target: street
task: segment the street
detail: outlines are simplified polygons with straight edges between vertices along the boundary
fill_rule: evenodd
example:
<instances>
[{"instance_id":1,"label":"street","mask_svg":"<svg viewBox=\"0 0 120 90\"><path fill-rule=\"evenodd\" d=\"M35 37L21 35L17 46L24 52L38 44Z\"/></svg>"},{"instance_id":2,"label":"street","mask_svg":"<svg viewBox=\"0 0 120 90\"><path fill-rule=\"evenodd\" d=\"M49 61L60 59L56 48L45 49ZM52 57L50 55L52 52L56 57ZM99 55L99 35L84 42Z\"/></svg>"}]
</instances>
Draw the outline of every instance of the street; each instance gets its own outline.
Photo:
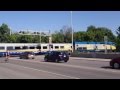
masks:
<instances>
[{"instance_id":1,"label":"street","mask_svg":"<svg viewBox=\"0 0 120 90\"><path fill-rule=\"evenodd\" d=\"M120 70L111 69L111 67L109 67L109 61L100 61L94 60L94 61L82 59L81 58L76 60L75 58L71 57L70 56L70 60L66 63L62 62L58 63L50 62L44 62L44 57L42 56L36 56L36 58L32 60L33 59L29 60L23 59L19 59L19 57L11 57L8 63L4 63L4 58L0 58L0 79L120 79Z\"/></svg>"}]
</instances>

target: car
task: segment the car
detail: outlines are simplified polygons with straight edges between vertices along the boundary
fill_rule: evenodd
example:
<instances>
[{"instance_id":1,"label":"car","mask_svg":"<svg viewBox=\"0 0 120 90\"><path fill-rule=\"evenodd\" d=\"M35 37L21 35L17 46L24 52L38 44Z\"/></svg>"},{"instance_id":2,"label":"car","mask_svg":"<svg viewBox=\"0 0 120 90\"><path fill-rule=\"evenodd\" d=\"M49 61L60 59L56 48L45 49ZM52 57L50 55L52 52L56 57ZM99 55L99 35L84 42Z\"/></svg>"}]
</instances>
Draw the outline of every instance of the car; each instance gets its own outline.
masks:
<instances>
[{"instance_id":1,"label":"car","mask_svg":"<svg viewBox=\"0 0 120 90\"><path fill-rule=\"evenodd\" d=\"M0 53L0 57L4 57L6 55L4 53Z\"/></svg>"},{"instance_id":2,"label":"car","mask_svg":"<svg viewBox=\"0 0 120 90\"><path fill-rule=\"evenodd\" d=\"M44 61L47 62L51 61L52 62L58 62L62 61L67 62L69 59L69 54L65 52L61 51L48 51L44 58Z\"/></svg>"},{"instance_id":3,"label":"car","mask_svg":"<svg viewBox=\"0 0 120 90\"><path fill-rule=\"evenodd\" d=\"M35 58L35 54L32 52L24 52L22 53L21 53L19 57L21 58L19 59L34 59Z\"/></svg>"},{"instance_id":4,"label":"car","mask_svg":"<svg viewBox=\"0 0 120 90\"><path fill-rule=\"evenodd\" d=\"M110 66L114 69L119 69L120 67L120 57L119 57L112 59L110 62Z\"/></svg>"}]
</instances>

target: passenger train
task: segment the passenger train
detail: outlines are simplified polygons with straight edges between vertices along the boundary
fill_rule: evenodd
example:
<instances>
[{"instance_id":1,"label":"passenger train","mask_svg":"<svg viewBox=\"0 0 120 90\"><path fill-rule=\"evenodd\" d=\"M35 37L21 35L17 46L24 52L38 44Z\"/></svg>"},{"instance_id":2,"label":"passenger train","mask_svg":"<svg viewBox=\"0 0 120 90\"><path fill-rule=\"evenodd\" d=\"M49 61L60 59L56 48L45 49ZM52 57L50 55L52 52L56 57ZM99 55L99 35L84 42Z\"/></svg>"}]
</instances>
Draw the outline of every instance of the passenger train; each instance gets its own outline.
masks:
<instances>
[{"instance_id":1,"label":"passenger train","mask_svg":"<svg viewBox=\"0 0 120 90\"><path fill-rule=\"evenodd\" d=\"M36 55L39 54L43 54L50 50L51 51L52 50L56 51L54 50L59 51L71 51L72 50L71 43L54 43L51 45L48 44L50 43L40 43L42 44L34 43L0 43L0 56L3 56L6 52L8 49L10 53L10 55L18 55L26 51L31 51L35 53Z\"/></svg>"},{"instance_id":2,"label":"passenger train","mask_svg":"<svg viewBox=\"0 0 120 90\"><path fill-rule=\"evenodd\" d=\"M48 51L67 51L71 52L72 50L72 44L70 43L52 43L51 45L48 43L40 43L42 44L36 43L0 43L0 56L6 55L5 54L8 49L10 51L10 55L18 55L26 51L31 51L35 53L36 55L43 54L44 54ZM98 42L74 42L73 48L75 49L73 50L84 51L95 51L93 50L100 51L104 51L105 49L106 47L108 51L109 50L115 51L116 49L115 45L111 42L108 42L106 46L104 43Z\"/></svg>"},{"instance_id":3,"label":"passenger train","mask_svg":"<svg viewBox=\"0 0 120 90\"><path fill-rule=\"evenodd\" d=\"M114 43L112 42L107 42L106 44L103 42L75 42L74 46L75 50L83 52L82 51L92 52L91 51L102 52L106 51L104 50L107 49L108 53L110 51L114 52L116 49L116 47Z\"/></svg>"}]
</instances>

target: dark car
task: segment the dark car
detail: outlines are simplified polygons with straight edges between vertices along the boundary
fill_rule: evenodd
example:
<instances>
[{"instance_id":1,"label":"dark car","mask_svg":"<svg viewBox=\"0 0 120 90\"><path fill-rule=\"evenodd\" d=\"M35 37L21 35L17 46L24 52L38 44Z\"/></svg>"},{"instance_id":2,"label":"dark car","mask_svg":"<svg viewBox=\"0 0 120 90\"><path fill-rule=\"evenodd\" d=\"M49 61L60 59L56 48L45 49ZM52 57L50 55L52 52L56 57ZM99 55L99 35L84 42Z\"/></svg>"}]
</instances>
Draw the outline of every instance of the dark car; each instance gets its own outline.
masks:
<instances>
[{"instance_id":1,"label":"dark car","mask_svg":"<svg viewBox=\"0 0 120 90\"><path fill-rule=\"evenodd\" d=\"M25 52L21 54L20 54L19 58L20 56L20 59L34 59L35 58L35 54L32 52Z\"/></svg>"},{"instance_id":2,"label":"dark car","mask_svg":"<svg viewBox=\"0 0 120 90\"><path fill-rule=\"evenodd\" d=\"M48 61L55 62L63 61L66 62L69 60L69 56L68 53L61 51L51 51L47 52L47 53L44 58L44 59L47 63Z\"/></svg>"},{"instance_id":3,"label":"dark car","mask_svg":"<svg viewBox=\"0 0 120 90\"><path fill-rule=\"evenodd\" d=\"M112 59L110 62L110 66L115 69L119 69L120 67L120 57L119 57Z\"/></svg>"}]
</instances>

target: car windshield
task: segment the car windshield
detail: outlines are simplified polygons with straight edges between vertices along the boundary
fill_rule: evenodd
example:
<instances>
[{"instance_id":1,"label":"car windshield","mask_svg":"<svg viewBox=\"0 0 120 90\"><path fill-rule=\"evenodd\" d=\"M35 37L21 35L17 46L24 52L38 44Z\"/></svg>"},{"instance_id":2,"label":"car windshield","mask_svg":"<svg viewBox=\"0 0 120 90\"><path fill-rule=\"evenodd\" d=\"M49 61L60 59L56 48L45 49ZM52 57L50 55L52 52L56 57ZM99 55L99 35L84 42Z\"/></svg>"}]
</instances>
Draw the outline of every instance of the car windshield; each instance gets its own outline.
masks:
<instances>
[{"instance_id":1,"label":"car windshield","mask_svg":"<svg viewBox=\"0 0 120 90\"><path fill-rule=\"evenodd\" d=\"M57 52L62 55L67 53L65 52Z\"/></svg>"}]
</instances>

